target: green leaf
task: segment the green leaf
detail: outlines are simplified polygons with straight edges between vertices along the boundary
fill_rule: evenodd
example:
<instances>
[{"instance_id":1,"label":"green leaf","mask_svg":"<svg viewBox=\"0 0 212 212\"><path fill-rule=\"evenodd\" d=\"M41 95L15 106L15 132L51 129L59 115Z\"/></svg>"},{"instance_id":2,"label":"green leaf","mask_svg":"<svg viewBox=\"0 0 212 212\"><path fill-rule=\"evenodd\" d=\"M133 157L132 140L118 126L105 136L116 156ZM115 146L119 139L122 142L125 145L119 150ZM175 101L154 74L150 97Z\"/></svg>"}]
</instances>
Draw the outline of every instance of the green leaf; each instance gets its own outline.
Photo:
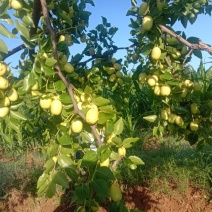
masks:
<instances>
[{"instance_id":1,"label":"green leaf","mask_svg":"<svg viewBox=\"0 0 212 212\"><path fill-rule=\"evenodd\" d=\"M102 152L104 153L101 153L100 161L103 162L108 158L110 157L111 151L110 149L106 149L106 150Z\"/></svg>"},{"instance_id":2,"label":"green leaf","mask_svg":"<svg viewBox=\"0 0 212 212\"><path fill-rule=\"evenodd\" d=\"M191 145L197 144L195 143L198 141L198 137L199 138L197 133L190 133L188 136L188 141L190 144Z\"/></svg>"},{"instance_id":3,"label":"green leaf","mask_svg":"<svg viewBox=\"0 0 212 212\"><path fill-rule=\"evenodd\" d=\"M68 188L69 186L69 182L67 178L64 173L63 173L60 171L56 171L53 175L52 179L54 183L55 183L62 186L64 188Z\"/></svg>"},{"instance_id":4,"label":"green leaf","mask_svg":"<svg viewBox=\"0 0 212 212\"><path fill-rule=\"evenodd\" d=\"M46 58L45 63L45 65L50 66L48 67L53 67L57 61L53 58Z\"/></svg>"},{"instance_id":5,"label":"green leaf","mask_svg":"<svg viewBox=\"0 0 212 212\"><path fill-rule=\"evenodd\" d=\"M117 160L119 158L119 154L116 152L112 151L111 155L110 156L111 160Z\"/></svg>"},{"instance_id":6,"label":"green leaf","mask_svg":"<svg viewBox=\"0 0 212 212\"><path fill-rule=\"evenodd\" d=\"M1 39L0 40L0 52L5 53L3 54L8 54L8 48L4 41Z\"/></svg>"},{"instance_id":7,"label":"green leaf","mask_svg":"<svg viewBox=\"0 0 212 212\"><path fill-rule=\"evenodd\" d=\"M47 160L44 166L45 168L45 172L46 174L50 172L53 168L55 164L52 158L48 160Z\"/></svg>"},{"instance_id":8,"label":"green leaf","mask_svg":"<svg viewBox=\"0 0 212 212\"><path fill-rule=\"evenodd\" d=\"M91 142L92 142L93 138L94 137L92 137L87 133L89 132L84 131L83 130L80 134L82 141Z\"/></svg>"},{"instance_id":9,"label":"green leaf","mask_svg":"<svg viewBox=\"0 0 212 212\"><path fill-rule=\"evenodd\" d=\"M188 21L187 17L183 16L181 16L181 22L184 28L188 27L187 26Z\"/></svg>"},{"instance_id":10,"label":"green leaf","mask_svg":"<svg viewBox=\"0 0 212 212\"><path fill-rule=\"evenodd\" d=\"M70 95L66 93L62 94L61 93L60 98L61 102L65 104L71 104L72 102Z\"/></svg>"},{"instance_id":11,"label":"green leaf","mask_svg":"<svg viewBox=\"0 0 212 212\"><path fill-rule=\"evenodd\" d=\"M46 191L46 196L49 198L51 198L55 195L56 191L56 184L54 182L50 182Z\"/></svg>"},{"instance_id":12,"label":"green leaf","mask_svg":"<svg viewBox=\"0 0 212 212\"><path fill-rule=\"evenodd\" d=\"M134 163L132 164L140 165L144 165L145 164L139 157L135 156L130 156L129 159Z\"/></svg>"},{"instance_id":13,"label":"green leaf","mask_svg":"<svg viewBox=\"0 0 212 212\"><path fill-rule=\"evenodd\" d=\"M76 187L74 191L75 195L76 195L78 200L83 201L85 201L87 197L88 198L90 195L90 190L88 185L81 185L77 187Z\"/></svg>"},{"instance_id":14,"label":"green leaf","mask_svg":"<svg viewBox=\"0 0 212 212\"><path fill-rule=\"evenodd\" d=\"M67 134L63 134L62 136L58 138L58 142L62 145L69 145L73 143L72 138Z\"/></svg>"},{"instance_id":15,"label":"green leaf","mask_svg":"<svg viewBox=\"0 0 212 212\"><path fill-rule=\"evenodd\" d=\"M18 133L22 133L20 131L20 127L21 126L17 125L18 124L13 121L15 120L10 119L10 121L6 124L8 124L8 128L9 127Z\"/></svg>"},{"instance_id":16,"label":"green leaf","mask_svg":"<svg viewBox=\"0 0 212 212\"><path fill-rule=\"evenodd\" d=\"M158 115L148 115L150 116L146 116L142 118L150 122L154 122L156 120L157 116Z\"/></svg>"},{"instance_id":17,"label":"green leaf","mask_svg":"<svg viewBox=\"0 0 212 212\"><path fill-rule=\"evenodd\" d=\"M28 91L30 88L31 87L36 83L36 80L34 75L31 71L24 79L24 84L23 82L24 86L23 87L24 91Z\"/></svg>"},{"instance_id":18,"label":"green leaf","mask_svg":"<svg viewBox=\"0 0 212 212\"><path fill-rule=\"evenodd\" d=\"M130 148L132 146L131 143L136 142L140 139L138 138L128 138L124 139L122 143L125 148Z\"/></svg>"},{"instance_id":19,"label":"green leaf","mask_svg":"<svg viewBox=\"0 0 212 212\"><path fill-rule=\"evenodd\" d=\"M10 113L11 117L16 118L14 119L26 121L27 119L27 117L20 113L16 111L10 110Z\"/></svg>"},{"instance_id":20,"label":"green leaf","mask_svg":"<svg viewBox=\"0 0 212 212\"><path fill-rule=\"evenodd\" d=\"M154 46L154 44L146 44L148 45L143 45L145 46L141 49L141 53L144 55L146 55L150 54L150 53L152 50Z\"/></svg>"},{"instance_id":21,"label":"green leaf","mask_svg":"<svg viewBox=\"0 0 212 212\"><path fill-rule=\"evenodd\" d=\"M105 197L109 196L109 186L107 182L105 180L101 179L94 179L92 183L92 185L95 191L98 195L98 196L102 196Z\"/></svg>"},{"instance_id":22,"label":"green leaf","mask_svg":"<svg viewBox=\"0 0 212 212\"><path fill-rule=\"evenodd\" d=\"M160 75L161 80L169 80L173 79L173 75L171 73L167 72L165 73Z\"/></svg>"},{"instance_id":23,"label":"green leaf","mask_svg":"<svg viewBox=\"0 0 212 212\"><path fill-rule=\"evenodd\" d=\"M72 181L76 182L78 179L78 175L75 168L69 167L64 169L66 173Z\"/></svg>"},{"instance_id":24,"label":"green leaf","mask_svg":"<svg viewBox=\"0 0 212 212\"><path fill-rule=\"evenodd\" d=\"M48 147L47 152L49 155L50 156L52 157L56 155L58 151L59 145L57 143L53 143Z\"/></svg>"},{"instance_id":25,"label":"green leaf","mask_svg":"<svg viewBox=\"0 0 212 212\"><path fill-rule=\"evenodd\" d=\"M35 44L27 39L22 35L20 35L20 37L24 43L24 44L27 48L32 49L35 47Z\"/></svg>"},{"instance_id":26,"label":"green leaf","mask_svg":"<svg viewBox=\"0 0 212 212\"><path fill-rule=\"evenodd\" d=\"M55 84L55 89L58 91L63 91L67 88L66 87L62 80L58 80Z\"/></svg>"},{"instance_id":27,"label":"green leaf","mask_svg":"<svg viewBox=\"0 0 212 212\"><path fill-rule=\"evenodd\" d=\"M116 135L120 135L121 134L123 130L123 124L124 126L123 121L123 120L121 117L114 125L114 132Z\"/></svg>"},{"instance_id":28,"label":"green leaf","mask_svg":"<svg viewBox=\"0 0 212 212\"><path fill-rule=\"evenodd\" d=\"M113 173L110 169L110 168L103 166L105 167L99 167L96 172L96 178L99 179L97 178L102 179L107 181L114 180L115 180L115 177Z\"/></svg>"},{"instance_id":29,"label":"green leaf","mask_svg":"<svg viewBox=\"0 0 212 212\"><path fill-rule=\"evenodd\" d=\"M29 33L29 29L23 24L19 24L18 20L15 20L16 27L19 32L20 33L27 39L31 38L30 37Z\"/></svg>"},{"instance_id":30,"label":"green leaf","mask_svg":"<svg viewBox=\"0 0 212 212\"><path fill-rule=\"evenodd\" d=\"M57 161L59 165L63 168L66 168L73 165L73 162L71 158L65 154L62 154L58 156L58 160Z\"/></svg>"},{"instance_id":31,"label":"green leaf","mask_svg":"<svg viewBox=\"0 0 212 212\"><path fill-rule=\"evenodd\" d=\"M41 187L41 186L45 184L49 177L49 175L44 172L39 178L37 182L37 189Z\"/></svg>"},{"instance_id":32,"label":"green leaf","mask_svg":"<svg viewBox=\"0 0 212 212\"><path fill-rule=\"evenodd\" d=\"M113 112L112 114L110 113L105 113L100 111L99 113L99 117L98 122L99 124L103 124L107 121L113 118L114 116Z\"/></svg>"},{"instance_id":33,"label":"green leaf","mask_svg":"<svg viewBox=\"0 0 212 212\"><path fill-rule=\"evenodd\" d=\"M53 70L51 67L50 67L46 65L42 65L41 68L41 69L45 74L45 75L49 76L50 74L50 76L55 74L54 68Z\"/></svg>"},{"instance_id":34,"label":"green leaf","mask_svg":"<svg viewBox=\"0 0 212 212\"><path fill-rule=\"evenodd\" d=\"M202 54L201 50L195 50L194 49L193 54L200 59L202 59Z\"/></svg>"},{"instance_id":35,"label":"green leaf","mask_svg":"<svg viewBox=\"0 0 212 212\"><path fill-rule=\"evenodd\" d=\"M13 34L6 28L5 28L3 24L0 24L0 34L4 36L4 37L13 38L18 38Z\"/></svg>"},{"instance_id":36,"label":"green leaf","mask_svg":"<svg viewBox=\"0 0 212 212\"><path fill-rule=\"evenodd\" d=\"M95 151L91 150L87 151L89 152L86 152L82 159L81 167L84 168L82 167L87 167L91 166L95 164L98 158L97 157L97 153Z\"/></svg>"},{"instance_id":37,"label":"green leaf","mask_svg":"<svg viewBox=\"0 0 212 212\"><path fill-rule=\"evenodd\" d=\"M120 146L122 143L122 139L116 136L112 138L112 141L115 145Z\"/></svg>"},{"instance_id":38,"label":"green leaf","mask_svg":"<svg viewBox=\"0 0 212 212\"><path fill-rule=\"evenodd\" d=\"M110 100L108 99L106 99L102 97L98 97L94 99L93 98L92 103L94 103L96 106L101 107L99 106L104 106L110 104Z\"/></svg>"},{"instance_id":39,"label":"green leaf","mask_svg":"<svg viewBox=\"0 0 212 212\"><path fill-rule=\"evenodd\" d=\"M70 25L72 25L72 19L67 15L65 14L67 13L63 13L63 10L61 14L61 15L64 20Z\"/></svg>"}]
</instances>

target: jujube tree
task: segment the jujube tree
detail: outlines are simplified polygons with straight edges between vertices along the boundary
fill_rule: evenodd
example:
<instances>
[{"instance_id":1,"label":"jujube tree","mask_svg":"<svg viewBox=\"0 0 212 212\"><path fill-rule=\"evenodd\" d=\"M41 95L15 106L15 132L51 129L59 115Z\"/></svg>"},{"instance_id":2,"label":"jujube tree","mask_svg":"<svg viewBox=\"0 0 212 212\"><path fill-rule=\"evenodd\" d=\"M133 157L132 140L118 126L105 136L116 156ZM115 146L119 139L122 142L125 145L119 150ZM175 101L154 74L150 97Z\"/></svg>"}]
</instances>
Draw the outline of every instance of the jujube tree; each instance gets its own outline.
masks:
<instances>
[{"instance_id":1,"label":"jujube tree","mask_svg":"<svg viewBox=\"0 0 212 212\"><path fill-rule=\"evenodd\" d=\"M111 198L110 210L116 209L122 211L127 210L122 199L121 189L118 184L117 167L121 161L132 170L145 163L138 157L128 154L128 149L140 138L127 135L132 134L133 122L148 124L153 127L153 136L160 137L170 132L178 137L182 137L198 147L211 143L211 104L212 98L211 69L205 71L202 61L196 73L192 68L186 65L193 55L201 58L201 49L212 55L212 48L195 37L187 38L185 32L175 32L172 28L176 21L181 21L182 25L186 28L188 22L194 23L199 14L211 14L212 6L209 1L159 1L151 0L139 3L131 1L132 7L127 12L127 16L131 16L131 45L127 47L119 47L114 44L113 37L118 29L110 24L104 16L101 22L94 30L86 31L91 13L85 9L87 4L94 6L93 0L75 0L71 1L61 0L3 0L0 5L1 16L0 34L10 38L19 37L24 44L10 51L4 41L0 39L0 124L2 135L1 141L3 146L9 145L10 149L28 145L28 137L40 142L43 153L47 155L44 172L40 177L37 184L37 195L51 197L56 194L57 184L64 189L69 188L71 182L73 199L77 204L76 211L97 211L100 204ZM20 71L20 75L16 78L12 74L8 65L3 60L21 50L23 50L17 67ZM80 43L86 43L85 49L75 55L71 55L69 47ZM126 49L127 53L125 60L113 57L115 53L122 49ZM136 68L134 72L127 71L129 64L134 64ZM15 27L10 31L4 26L3 21ZM126 128L131 129L130 133L125 133Z\"/></svg>"}]
</instances>

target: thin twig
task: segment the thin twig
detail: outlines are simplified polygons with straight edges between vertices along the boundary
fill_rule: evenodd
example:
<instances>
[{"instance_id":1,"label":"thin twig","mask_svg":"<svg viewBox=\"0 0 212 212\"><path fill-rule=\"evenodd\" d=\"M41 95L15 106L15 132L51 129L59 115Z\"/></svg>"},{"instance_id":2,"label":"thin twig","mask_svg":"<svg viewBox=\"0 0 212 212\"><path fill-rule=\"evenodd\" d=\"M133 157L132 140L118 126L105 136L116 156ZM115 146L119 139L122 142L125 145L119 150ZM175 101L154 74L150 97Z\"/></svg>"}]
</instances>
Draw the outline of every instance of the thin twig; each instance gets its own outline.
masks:
<instances>
[{"instance_id":1,"label":"thin twig","mask_svg":"<svg viewBox=\"0 0 212 212\"><path fill-rule=\"evenodd\" d=\"M94 55L90 58L82 62L74 63L72 64L76 65L80 65L84 66L89 62L95 59L106 59L113 55L115 53L119 50L127 50L134 47L134 46L138 45L138 42L136 42L131 45L127 47L118 47L114 45L108 46L113 48L113 50L112 50L107 54L99 56L95 55L97 54Z\"/></svg>"}]
</instances>

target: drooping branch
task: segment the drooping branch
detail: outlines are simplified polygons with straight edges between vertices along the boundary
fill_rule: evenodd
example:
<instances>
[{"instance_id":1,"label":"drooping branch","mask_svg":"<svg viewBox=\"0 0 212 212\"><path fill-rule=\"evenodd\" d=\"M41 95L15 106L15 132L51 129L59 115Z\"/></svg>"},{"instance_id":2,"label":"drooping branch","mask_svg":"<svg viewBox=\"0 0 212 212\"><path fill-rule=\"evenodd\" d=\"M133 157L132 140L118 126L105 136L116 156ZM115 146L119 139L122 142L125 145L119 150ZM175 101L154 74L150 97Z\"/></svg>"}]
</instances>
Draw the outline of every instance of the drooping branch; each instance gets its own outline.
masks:
<instances>
[{"instance_id":1,"label":"drooping branch","mask_svg":"<svg viewBox=\"0 0 212 212\"><path fill-rule=\"evenodd\" d=\"M174 32L163 25L161 25L159 24L158 26L161 30L163 33L167 33L178 40L179 41L187 46L191 49L196 50L202 50L207 51L211 56L212 54L212 47L204 43L200 40L199 39L198 43L194 44L191 43L186 40L180 36L178 35Z\"/></svg>"},{"instance_id":2,"label":"drooping branch","mask_svg":"<svg viewBox=\"0 0 212 212\"><path fill-rule=\"evenodd\" d=\"M8 52L3 58L3 61L7 58L20 51L26 48L27 47L23 44L21 45L20 45L9 51Z\"/></svg>"},{"instance_id":3,"label":"drooping branch","mask_svg":"<svg viewBox=\"0 0 212 212\"><path fill-rule=\"evenodd\" d=\"M84 121L85 119L85 115L80 111L79 110L76 101L74 97L74 86L70 83L67 80L61 71L58 61L58 56L56 42L56 35L53 29L52 28L49 15L49 12L48 12L46 0L41 0L41 3L43 15L48 29L51 37L54 59L57 61L54 68L55 68L55 71L66 86L69 94L72 100L74 108L74 113L79 115ZM97 140L98 145L99 147L103 145L103 143L97 131L96 126L97 125L92 125L91 128L94 135Z\"/></svg>"}]
</instances>

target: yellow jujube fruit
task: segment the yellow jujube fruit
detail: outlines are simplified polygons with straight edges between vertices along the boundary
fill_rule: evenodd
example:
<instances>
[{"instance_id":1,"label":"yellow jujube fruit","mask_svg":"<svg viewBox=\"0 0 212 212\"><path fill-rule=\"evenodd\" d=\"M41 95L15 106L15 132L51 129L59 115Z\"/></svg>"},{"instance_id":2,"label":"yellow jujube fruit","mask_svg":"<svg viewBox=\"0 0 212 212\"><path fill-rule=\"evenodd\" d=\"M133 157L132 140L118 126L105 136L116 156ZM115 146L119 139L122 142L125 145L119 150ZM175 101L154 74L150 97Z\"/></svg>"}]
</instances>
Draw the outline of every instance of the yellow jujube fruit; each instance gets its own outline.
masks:
<instances>
[{"instance_id":1,"label":"yellow jujube fruit","mask_svg":"<svg viewBox=\"0 0 212 212\"><path fill-rule=\"evenodd\" d=\"M64 66L63 68L65 72L69 73L73 73L74 72L74 68L73 65L67 62Z\"/></svg>"},{"instance_id":2,"label":"yellow jujube fruit","mask_svg":"<svg viewBox=\"0 0 212 212\"><path fill-rule=\"evenodd\" d=\"M194 132L198 130L199 126L197 121L193 121L191 122L190 123L190 130Z\"/></svg>"},{"instance_id":3,"label":"yellow jujube fruit","mask_svg":"<svg viewBox=\"0 0 212 212\"><path fill-rule=\"evenodd\" d=\"M122 68L122 66L118 63L114 63L113 66L117 71L120 71Z\"/></svg>"},{"instance_id":4,"label":"yellow jujube fruit","mask_svg":"<svg viewBox=\"0 0 212 212\"><path fill-rule=\"evenodd\" d=\"M75 133L80 133L81 132L83 128L83 124L81 120L77 119L76 119L72 121L71 124L71 130Z\"/></svg>"},{"instance_id":5,"label":"yellow jujube fruit","mask_svg":"<svg viewBox=\"0 0 212 212\"><path fill-rule=\"evenodd\" d=\"M151 77L150 77L147 82L151 87L155 86L156 85L156 81L155 78Z\"/></svg>"},{"instance_id":6,"label":"yellow jujube fruit","mask_svg":"<svg viewBox=\"0 0 212 212\"><path fill-rule=\"evenodd\" d=\"M38 81L35 82L35 83L31 88L32 91L37 91L39 87Z\"/></svg>"},{"instance_id":7,"label":"yellow jujube fruit","mask_svg":"<svg viewBox=\"0 0 212 212\"><path fill-rule=\"evenodd\" d=\"M172 58L177 59L181 56L181 55L180 51L177 51L171 54Z\"/></svg>"},{"instance_id":8,"label":"yellow jujube fruit","mask_svg":"<svg viewBox=\"0 0 212 212\"><path fill-rule=\"evenodd\" d=\"M7 95L9 99L9 100L13 102L18 100L18 94L16 90L17 89L12 88L8 91Z\"/></svg>"},{"instance_id":9,"label":"yellow jujube fruit","mask_svg":"<svg viewBox=\"0 0 212 212\"><path fill-rule=\"evenodd\" d=\"M0 89L4 89L3 90L8 88L9 87L9 83L8 80L1 76L0 77Z\"/></svg>"},{"instance_id":10,"label":"yellow jujube fruit","mask_svg":"<svg viewBox=\"0 0 212 212\"><path fill-rule=\"evenodd\" d=\"M0 62L0 76L3 76L7 71L7 66L4 62Z\"/></svg>"},{"instance_id":11,"label":"yellow jujube fruit","mask_svg":"<svg viewBox=\"0 0 212 212\"><path fill-rule=\"evenodd\" d=\"M0 118L2 118L8 115L9 112L9 108L7 107L0 107Z\"/></svg>"},{"instance_id":12,"label":"yellow jujube fruit","mask_svg":"<svg viewBox=\"0 0 212 212\"><path fill-rule=\"evenodd\" d=\"M110 163L110 161L108 157L105 161L101 162L100 161L100 166L103 167L104 166L108 167Z\"/></svg>"},{"instance_id":13,"label":"yellow jujube fruit","mask_svg":"<svg viewBox=\"0 0 212 212\"><path fill-rule=\"evenodd\" d=\"M180 97L185 98L186 97L188 93L188 89L187 88L183 88L182 93L181 92Z\"/></svg>"},{"instance_id":14,"label":"yellow jujube fruit","mask_svg":"<svg viewBox=\"0 0 212 212\"><path fill-rule=\"evenodd\" d=\"M122 78L123 76L122 72L118 71L115 73L118 78Z\"/></svg>"},{"instance_id":15,"label":"yellow jujube fruit","mask_svg":"<svg viewBox=\"0 0 212 212\"><path fill-rule=\"evenodd\" d=\"M164 96L169 96L171 92L171 89L169 85L162 85L160 89L161 95Z\"/></svg>"},{"instance_id":16,"label":"yellow jujube fruit","mask_svg":"<svg viewBox=\"0 0 212 212\"><path fill-rule=\"evenodd\" d=\"M160 59L161 55L161 49L158 47L154 47L152 50L151 54L151 58L154 60L156 60Z\"/></svg>"},{"instance_id":17,"label":"yellow jujube fruit","mask_svg":"<svg viewBox=\"0 0 212 212\"><path fill-rule=\"evenodd\" d=\"M11 7L16 10L18 11L22 9L23 8L23 4L22 4L21 0L12 0L11 3Z\"/></svg>"},{"instance_id":18,"label":"yellow jujube fruit","mask_svg":"<svg viewBox=\"0 0 212 212\"><path fill-rule=\"evenodd\" d=\"M112 74L109 78L110 83L111 82L115 82L115 81L117 78L116 74Z\"/></svg>"},{"instance_id":19,"label":"yellow jujube fruit","mask_svg":"<svg viewBox=\"0 0 212 212\"><path fill-rule=\"evenodd\" d=\"M123 145L122 147L119 147L118 150L118 154L121 156L126 156L126 149Z\"/></svg>"},{"instance_id":20,"label":"yellow jujube fruit","mask_svg":"<svg viewBox=\"0 0 212 212\"><path fill-rule=\"evenodd\" d=\"M175 123L179 126L183 126L184 125L184 121L183 121L182 117L178 116L175 118Z\"/></svg>"},{"instance_id":21,"label":"yellow jujube fruit","mask_svg":"<svg viewBox=\"0 0 212 212\"><path fill-rule=\"evenodd\" d=\"M176 114L170 114L168 118L168 122L172 124L174 123L177 116Z\"/></svg>"},{"instance_id":22,"label":"yellow jujube fruit","mask_svg":"<svg viewBox=\"0 0 212 212\"><path fill-rule=\"evenodd\" d=\"M109 191L110 196L113 201L117 202L121 200L122 198L122 193L120 188L118 184L117 183L113 183L110 188Z\"/></svg>"},{"instance_id":23,"label":"yellow jujube fruit","mask_svg":"<svg viewBox=\"0 0 212 212\"><path fill-rule=\"evenodd\" d=\"M51 107L52 99L50 98L41 98L40 100L40 104L41 108L45 109L49 109Z\"/></svg>"},{"instance_id":24,"label":"yellow jujube fruit","mask_svg":"<svg viewBox=\"0 0 212 212\"><path fill-rule=\"evenodd\" d=\"M156 85L154 88L154 94L158 96L160 95L161 91L160 90L160 86Z\"/></svg>"},{"instance_id":25,"label":"yellow jujube fruit","mask_svg":"<svg viewBox=\"0 0 212 212\"><path fill-rule=\"evenodd\" d=\"M185 80L184 83L185 87L189 88L193 86L193 82L192 81L188 79L189 80Z\"/></svg>"},{"instance_id":26,"label":"yellow jujube fruit","mask_svg":"<svg viewBox=\"0 0 212 212\"><path fill-rule=\"evenodd\" d=\"M91 108L91 110L90 108L86 114L86 121L87 123L92 125L96 123L98 120L98 110L93 108Z\"/></svg>"},{"instance_id":27,"label":"yellow jujube fruit","mask_svg":"<svg viewBox=\"0 0 212 212\"><path fill-rule=\"evenodd\" d=\"M151 16L145 16L143 19L142 24L142 28L146 31L150 30L152 28L153 24L153 20Z\"/></svg>"},{"instance_id":28,"label":"yellow jujube fruit","mask_svg":"<svg viewBox=\"0 0 212 212\"><path fill-rule=\"evenodd\" d=\"M89 53L91 56L95 55L95 51L94 48L90 47L92 48L89 48Z\"/></svg>"},{"instance_id":29,"label":"yellow jujube fruit","mask_svg":"<svg viewBox=\"0 0 212 212\"><path fill-rule=\"evenodd\" d=\"M166 120L168 120L168 114L167 109L166 111L165 109L161 111L161 119Z\"/></svg>"},{"instance_id":30,"label":"yellow jujube fruit","mask_svg":"<svg viewBox=\"0 0 212 212\"><path fill-rule=\"evenodd\" d=\"M192 114L197 114L199 112L198 107L198 105L196 103L192 103L190 106L190 107Z\"/></svg>"},{"instance_id":31,"label":"yellow jujube fruit","mask_svg":"<svg viewBox=\"0 0 212 212\"><path fill-rule=\"evenodd\" d=\"M147 79L147 74L145 73L140 73L138 79L139 82L141 83L145 83Z\"/></svg>"},{"instance_id":32,"label":"yellow jujube fruit","mask_svg":"<svg viewBox=\"0 0 212 212\"><path fill-rule=\"evenodd\" d=\"M148 3L144 2L142 2L139 8L139 15L144 16L148 13L149 9L149 7Z\"/></svg>"},{"instance_id":33,"label":"yellow jujube fruit","mask_svg":"<svg viewBox=\"0 0 212 212\"><path fill-rule=\"evenodd\" d=\"M62 104L60 100L56 99L54 99L51 104L51 108L49 109L51 109L51 113L54 115L59 115L62 111Z\"/></svg>"},{"instance_id":34,"label":"yellow jujube fruit","mask_svg":"<svg viewBox=\"0 0 212 212\"><path fill-rule=\"evenodd\" d=\"M64 65L67 63L67 56L61 53L60 52L58 60L59 64Z\"/></svg>"},{"instance_id":35,"label":"yellow jujube fruit","mask_svg":"<svg viewBox=\"0 0 212 212\"><path fill-rule=\"evenodd\" d=\"M83 33L80 38L80 41L83 43L85 43L87 39L86 40L86 35L87 34Z\"/></svg>"}]
</instances>

